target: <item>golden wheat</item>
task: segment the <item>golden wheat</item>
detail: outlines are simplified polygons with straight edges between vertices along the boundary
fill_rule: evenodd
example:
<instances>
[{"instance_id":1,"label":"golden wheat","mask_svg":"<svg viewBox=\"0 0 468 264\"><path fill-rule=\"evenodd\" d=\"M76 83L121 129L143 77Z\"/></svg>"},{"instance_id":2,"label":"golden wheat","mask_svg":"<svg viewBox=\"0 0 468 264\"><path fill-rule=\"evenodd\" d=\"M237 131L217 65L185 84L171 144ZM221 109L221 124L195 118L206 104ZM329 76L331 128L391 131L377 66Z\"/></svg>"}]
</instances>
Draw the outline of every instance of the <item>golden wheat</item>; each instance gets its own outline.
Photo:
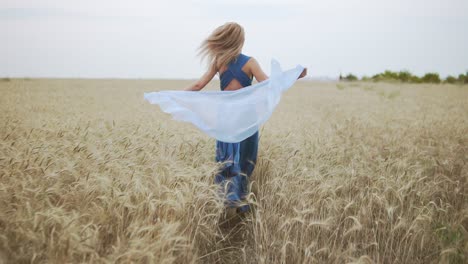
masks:
<instances>
[{"instance_id":1,"label":"golden wheat","mask_svg":"<svg viewBox=\"0 0 468 264\"><path fill-rule=\"evenodd\" d=\"M161 89L177 89L186 85L185 81L67 80L11 80L0 81L0 263L332 263L466 263L468 256L468 87L452 85L411 85L360 83L346 84L298 82L284 97L273 116L261 130L259 158L251 183L252 212L241 218L227 219L213 179L217 168L214 159L214 142L188 124L173 121L157 107L143 101L143 92ZM216 89L217 83L212 83L209 89Z\"/></svg>"}]
</instances>

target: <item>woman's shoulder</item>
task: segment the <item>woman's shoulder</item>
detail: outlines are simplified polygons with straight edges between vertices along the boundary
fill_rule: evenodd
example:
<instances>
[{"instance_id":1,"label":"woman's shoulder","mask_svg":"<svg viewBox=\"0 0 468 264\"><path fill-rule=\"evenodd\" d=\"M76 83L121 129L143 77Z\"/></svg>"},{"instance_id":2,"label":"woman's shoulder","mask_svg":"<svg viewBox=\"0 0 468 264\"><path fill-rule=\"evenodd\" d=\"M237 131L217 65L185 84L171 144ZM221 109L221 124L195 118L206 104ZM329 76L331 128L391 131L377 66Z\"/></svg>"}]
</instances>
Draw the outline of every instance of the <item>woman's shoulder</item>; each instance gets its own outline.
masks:
<instances>
[{"instance_id":1,"label":"woman's shoulder","mask_svg":"<svg viewBox=\"0 0 468 264\"><path fill-rule=\"evenodd\" d=\"M253 57L246 55L242 53L241 53L238 58L238 63L242 65L242 66L249 62L253 59Z\"/></svg>"},{"instance_id":2,"label":"woman's shoulder","mask_svg":"<svg viewBox=\"0 0 468 264\"><path fill-rule=\"evenodd\" d=\"M241 58L245 60L249 60L251 57L252 59L252 57L242 53L240 53L239 58Z\"/></svg>"}]
</instances>

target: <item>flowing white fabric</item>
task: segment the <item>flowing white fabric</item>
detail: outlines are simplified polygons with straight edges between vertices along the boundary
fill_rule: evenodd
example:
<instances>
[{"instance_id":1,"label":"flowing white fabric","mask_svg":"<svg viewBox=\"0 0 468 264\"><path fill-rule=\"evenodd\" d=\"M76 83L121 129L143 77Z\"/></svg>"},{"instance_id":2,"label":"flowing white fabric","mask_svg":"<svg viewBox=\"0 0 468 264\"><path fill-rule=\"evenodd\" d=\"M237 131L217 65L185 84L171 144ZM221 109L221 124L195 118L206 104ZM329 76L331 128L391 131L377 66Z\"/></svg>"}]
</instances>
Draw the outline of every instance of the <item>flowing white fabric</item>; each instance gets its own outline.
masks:
<instances>
[{"instance_id":1,"label":"flowing white fabric","mask_svg":"<svg viewBox=\"0 0 468 264\"><path fill-rule=\"evenodd\" d=\"M144 93L144 98L152 104L158 104L163 111L172 115L175 120L190 122L208 135L220 141L232 143L239 142L254 134L262 124L266 122L273 112L280 100L282 93L291 87L299 77L304 68L299 65L292 69L283 72L279 64L276 60L272 60L270 78L262 82L234 91L205 91L201 92L191 91L165 91Z\"/></svg>"}]
</instances>

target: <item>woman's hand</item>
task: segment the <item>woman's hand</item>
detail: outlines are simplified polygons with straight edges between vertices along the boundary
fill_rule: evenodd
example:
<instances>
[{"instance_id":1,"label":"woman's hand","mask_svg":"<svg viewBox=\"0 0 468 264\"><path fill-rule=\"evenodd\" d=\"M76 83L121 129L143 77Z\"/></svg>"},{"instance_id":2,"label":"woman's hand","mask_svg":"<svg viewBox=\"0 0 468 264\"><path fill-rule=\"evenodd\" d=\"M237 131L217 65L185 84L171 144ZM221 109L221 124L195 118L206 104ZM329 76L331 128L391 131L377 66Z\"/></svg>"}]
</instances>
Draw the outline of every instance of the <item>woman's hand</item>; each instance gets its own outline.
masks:
<instances>
[{"instance_id":1,"label":"woman's hand","mask_svg":"<svg viewBox=\"0 0 468 264\"><path fill-rule=\"evenodd\" d=\"M307 68L304 68L304 69L298 78L299 79L305 77L307 74Z\"/></svg>"},{"instance_id":2,"label":"woman's hand","mask_svg":"<svg viewBox=\"0 0 468 264\"><path fill-rule=\"evenodd\" d=\"M217 72L215 68L214 67L210 67L210 69L198 80L196 82L192 84L188 87L183 90L187 91L199 91L202 89L212 80L216 73Z\"/></svg>"}]
</instances>

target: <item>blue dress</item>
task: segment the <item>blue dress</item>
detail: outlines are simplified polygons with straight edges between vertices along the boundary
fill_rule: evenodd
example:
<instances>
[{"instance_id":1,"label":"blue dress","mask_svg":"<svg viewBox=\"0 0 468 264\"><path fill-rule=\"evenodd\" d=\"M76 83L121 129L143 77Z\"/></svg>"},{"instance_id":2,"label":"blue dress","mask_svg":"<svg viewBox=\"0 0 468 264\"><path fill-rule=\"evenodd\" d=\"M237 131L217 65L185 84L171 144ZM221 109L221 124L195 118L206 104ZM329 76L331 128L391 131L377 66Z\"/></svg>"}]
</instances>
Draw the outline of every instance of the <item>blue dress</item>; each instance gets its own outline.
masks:
<instances>
[{"instance_id":1,"label":"blue dress","mask_svg":"<svg viewBox=\"0 0 468 264\"><path fill-rule=\"evenodd\" d=\"M246 197L249 193L248 189L249 179L254 169L257 160L258 144L258 131L251 136L240 142L234 143L229 143L220 141L216 141L216 162L224 163L215 177L215 183L219 184L223 195L225 194L226 201L226 205L230 207L239 207L240 211L246 212L250 207L244 204L241 207L240 204ZM251 57L241 54L227 66L229 68L220 75L220 87L222 91L228 86L233 79L236 79L243 87L250 86L252 81L246 73L242 71L242 68Z\"/></svg>"}]
</instances>

